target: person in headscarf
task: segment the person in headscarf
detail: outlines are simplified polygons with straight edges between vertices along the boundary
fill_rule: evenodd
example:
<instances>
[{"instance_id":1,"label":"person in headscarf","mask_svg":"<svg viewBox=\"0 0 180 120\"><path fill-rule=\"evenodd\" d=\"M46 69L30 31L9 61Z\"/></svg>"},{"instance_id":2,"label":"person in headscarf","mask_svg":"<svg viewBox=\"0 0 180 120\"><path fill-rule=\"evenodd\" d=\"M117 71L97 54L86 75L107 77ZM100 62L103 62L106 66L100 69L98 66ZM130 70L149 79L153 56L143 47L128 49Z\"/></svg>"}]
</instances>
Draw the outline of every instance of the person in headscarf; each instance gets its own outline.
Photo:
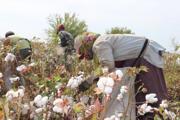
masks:
<instances>
[{"instance_id":1,"label":"person in headscarf","mask_svg":"<svg viewBox=\"0 0 180 120\"><path fill-rule=\"evenodd\" d=\"M8 31L5 35L5 39L4 44L5 46L9 45L11 47L11 51L16 55L18 61L19 60L23 60L27 58L28 57L30 58L32 52L31 43L28 39L15 35L15 33L11 31Z\"/></svg>"},{"instance_id":2,"label":"person in headscarf","mask_svg":"<svg viewBox=\"0 0 180 120\"><path fill-rule=\"evenodd\" d=\"M106 34L108 35L103 35L92 41L93 42L87 42L83 40L79 39L75 39L75 45L76 51L80 51L77 53L80 54L82 60L82 58L92 59L92 57L85 57L88 56L95 56L91 54L95 54L98 58L100 63L101 63L102 67L108 67L109 71L110 72L114 71L116 68L131 67L136 67L145 66L148 68L148 72L141 72L136 76L135 81L135 91L136 95L135 97L137 106L143 104L141 103L145 102L145 98L146 94L150 93L154 93L157 95L158 101L157 103L153 104L153 107L158 107L162 100L167 99L168 99L168 97L166 85L163 73L163 66L164 62L162 54L165 52L165 48L164 48L160 45L154 41L148 39L144 37L132 35L118 34ZM144 120L152 120L154 119L152 114L145 114L145 116L139 116L135 119ZM90 46L85 50L81 51L82 47L83 46L89 46L85 43L90 43ZM146 93L142 92L142 90L139 91L139 89L143 84L143 88L147 89Z\"/></svg>"},{"instance_id":3,"label":"person in headscarf","mask_svg":"<svg viewBox=\"0 0 180 120\"><path fill-rule=\"evenodd\" d=\"M61 25L58 25L57 29L57 33L59 37L61 50L64 58L62 59L64 59L64 63L66 68L66 70L71 71L72 67L72 56L75 51L74 46L74 39L72 35L72 34L65 30L65 26L63 24L59 24Z\"/></svg>"},{"instance_id":4,"label":"person in headscarf","mask_svg":"<svg viewBox=\"0 0 180 120\"><path fill-rule=\"evenodd\" d=\"M73 52L74 48L74 39L72 35L72 34L65 30L65 28L63 24L59 24L61 25L58 25L57 29L57 33L59 37L60 41L60 46L65 48L65 53L69 54Z\"/></svg>"},{"instance_id":5,"label":"person in headscarf","mask_svg":"<svg viewBox=\"0 0 180 120\"><path fill-rule=\"evenodd\" d=\"M5 88L7 90L8 90L12 88L12 82L10 81L10 77L14 76L16 73L20 77L20 81L19 79L21 85L25 85L25 82L23 77L16 71L16 67L18 66L18 62L25 62L23 61L27 59L29 63L31 59L32 50L31 46L31 42L28 39L15 35L15 33L11 31L8 31L5 35L5 40L3 42L4 46L9 46L10 48L10 52L14 54L16 56L16 60L10 62L8 61L5 62L4 67L5 68L4 71Z\"/></svg>"}]
</instances>

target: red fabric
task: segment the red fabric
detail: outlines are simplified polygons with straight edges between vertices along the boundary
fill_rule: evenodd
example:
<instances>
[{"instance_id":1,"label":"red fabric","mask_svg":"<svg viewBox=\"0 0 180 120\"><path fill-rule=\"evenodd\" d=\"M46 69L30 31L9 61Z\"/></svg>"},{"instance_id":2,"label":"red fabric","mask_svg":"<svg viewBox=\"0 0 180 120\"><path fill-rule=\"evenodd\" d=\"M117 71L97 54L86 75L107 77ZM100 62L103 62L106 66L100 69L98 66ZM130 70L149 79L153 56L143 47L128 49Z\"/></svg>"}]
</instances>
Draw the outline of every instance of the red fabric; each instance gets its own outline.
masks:
<instances>
[{"instance_id":1,"label":"red fabric","mask_svg":"<svg viewBox=\"0 0 180 120\"><path fill-rule=\"evenodd\" d=\"M65 30L65 28L63 24L60 24L58 27L58 31Z\"/></svg>"}]
</instances>

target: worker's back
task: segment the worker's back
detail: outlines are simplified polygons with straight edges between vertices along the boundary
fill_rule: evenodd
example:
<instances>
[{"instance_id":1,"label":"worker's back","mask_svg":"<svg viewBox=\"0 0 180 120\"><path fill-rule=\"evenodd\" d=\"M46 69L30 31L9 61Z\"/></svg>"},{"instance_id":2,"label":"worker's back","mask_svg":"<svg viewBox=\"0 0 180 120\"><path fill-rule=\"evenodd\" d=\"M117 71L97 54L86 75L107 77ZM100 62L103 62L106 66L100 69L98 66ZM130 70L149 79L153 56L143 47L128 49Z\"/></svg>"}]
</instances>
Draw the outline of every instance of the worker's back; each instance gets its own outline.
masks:
<instances>
[{"instance_id":1,"label":"worker's back","mask_svg":"<svg viewBox=\"0 0 180 120\"><path fill-rule=\"evenodd\" d=\"M145 37L137 36L133 35L115 34L107 34L109 35L104 35L99 37L95 42L93 46L93 50L102 61L106 61L110 62L114 64L114 61L119 61L126 60L130 59L137 58L140 53L146 39ZM165 50L165 49L155 42L149 40L149 41L144 57L147 61L156 66L162 68L163 66L163 58L159 55L159 51L161 51ZM112 66L114 66L113 64Z\"/></svg>"}]
</instances>

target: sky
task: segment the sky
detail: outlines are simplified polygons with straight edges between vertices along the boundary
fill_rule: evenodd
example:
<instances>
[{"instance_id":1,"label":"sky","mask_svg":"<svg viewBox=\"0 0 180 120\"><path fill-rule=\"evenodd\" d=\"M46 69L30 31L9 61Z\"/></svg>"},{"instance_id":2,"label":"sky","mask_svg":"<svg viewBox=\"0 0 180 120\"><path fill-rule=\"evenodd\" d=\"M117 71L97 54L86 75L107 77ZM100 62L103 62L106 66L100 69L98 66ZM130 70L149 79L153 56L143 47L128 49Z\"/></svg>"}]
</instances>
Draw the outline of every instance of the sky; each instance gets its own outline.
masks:
<instances>
[{"instance_id":1,"label":"sky","mask_svg":"<svg viewBox=\"0 0 180 120\"><path fill-rule=\"evenodd\" d=\"M59 14L63 16L65 12L72 13L76 13L77 17L81 20L83 20L87 23L89 30L95 32L103 34L107 30L108 30L112 27L126 27L132 30L135 34L140 36L144 36L157 42L163 46L168 50L173 50L172 39L175 39L176 43L180 43L180 10L179 6L180 4L180 0L0 0L0 36L3 37L6 32L10 30L21 36L26 37L30 39L35 36L45 40L47 37L45 30L49 28L48 22L47 18L51 15Z\"/></svg>"}]
</instances>

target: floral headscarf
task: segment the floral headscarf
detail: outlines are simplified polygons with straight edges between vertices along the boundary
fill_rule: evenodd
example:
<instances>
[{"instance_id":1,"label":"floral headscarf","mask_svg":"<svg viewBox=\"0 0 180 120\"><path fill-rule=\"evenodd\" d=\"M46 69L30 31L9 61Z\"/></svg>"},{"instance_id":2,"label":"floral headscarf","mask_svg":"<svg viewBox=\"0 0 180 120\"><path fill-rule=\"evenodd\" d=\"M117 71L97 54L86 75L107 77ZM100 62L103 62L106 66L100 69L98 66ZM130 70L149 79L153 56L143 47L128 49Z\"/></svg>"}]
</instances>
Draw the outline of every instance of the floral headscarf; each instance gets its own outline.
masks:
<instances>
[{"instance_id":1,"label":"floral headscarf","mask_svg":"<svg viewBox=\"0 0 180 120\"><path fill-rule=\"evenodd\" d=\"M84 56L85 58L87 54L85 53L88 53L92 48L94 42L97 38L99 35L100 34L90 33L92 32L87 32L83 34L78 36L75 38L74 47L75 48L77 53Z\"/></svg>"}]
</instances>

